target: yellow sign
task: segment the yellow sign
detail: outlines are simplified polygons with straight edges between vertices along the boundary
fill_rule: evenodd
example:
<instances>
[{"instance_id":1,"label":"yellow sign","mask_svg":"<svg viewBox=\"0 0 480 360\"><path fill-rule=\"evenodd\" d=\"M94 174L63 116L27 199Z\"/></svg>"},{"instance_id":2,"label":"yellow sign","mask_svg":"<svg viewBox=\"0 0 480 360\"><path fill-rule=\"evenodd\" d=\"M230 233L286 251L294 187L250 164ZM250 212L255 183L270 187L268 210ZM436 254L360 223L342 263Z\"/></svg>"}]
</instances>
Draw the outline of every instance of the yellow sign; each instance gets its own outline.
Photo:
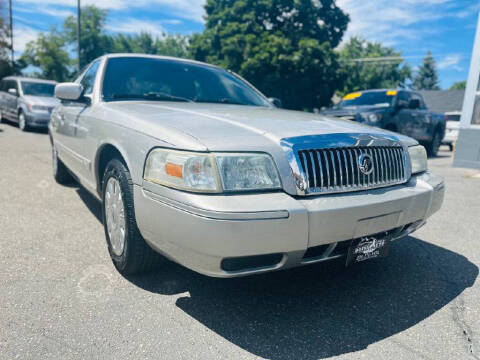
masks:
<instances>
[{"instance_id":1,"label":"yellow sign","mask_svg":"<svg viewBox=\"0 0 480 360\"><path fill-rule=\"evenodd\" d=\"M343 100L352 100L358 98L362 96L362 92L354 92L356 93L351 93L344 96Z\"/></svg>"},{"instance_id":2,"label":"yellow sign","mask_svg":"<svg viewBox=\"0 0 480 360\"><path fill-rule=\"evenodd\" d=\"M397 91L395 90L391 90L387 91L386 95L389 96L393 96L397 95Z\"/></svg>"}]
</instances>

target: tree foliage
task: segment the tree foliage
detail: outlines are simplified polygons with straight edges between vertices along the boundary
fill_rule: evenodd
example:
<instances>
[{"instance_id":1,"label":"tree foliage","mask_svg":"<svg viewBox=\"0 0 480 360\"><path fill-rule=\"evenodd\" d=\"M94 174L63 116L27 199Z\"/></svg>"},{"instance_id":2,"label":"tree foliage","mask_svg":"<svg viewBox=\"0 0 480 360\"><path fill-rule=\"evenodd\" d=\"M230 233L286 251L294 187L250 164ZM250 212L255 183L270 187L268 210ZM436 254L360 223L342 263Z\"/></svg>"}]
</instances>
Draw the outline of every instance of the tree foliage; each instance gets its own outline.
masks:
<instances>
[{"instance_id":1,"label":"tree foliage","mask_svg":"<svg viewBox=\"0 0 480 360\"><path fill-rule=\"evenodd\" d=\"M178 57L184 58L188 57L189 36L180 35L170 35L165 34L159 38L155 38L149 33L142 32L142 33L133 35L117 34L112 36L112 47L111 52L122 53L138 53L153 54Z\"/></svg>"},{"instance_id":2,"label":"tree foliage","mask_svg":"<svg viewBox=\"0 0 480 360\"><path fill-rule=\"evenodd\" d=\"M103 55L109 51L111 47L111 40L106 32L105 27L108 11L103 9L100 9L92 5L82 7L81 16L81 34L80 47L81 45L80 60L81 66L84 66L96 58ZM77 19L73 16L68 16L63 25L65 37L67 43L74 45L77 50Z\"/></svg>"},{"instance_id":3,"label":"tree foliage","mask_svg":"<svg viewBox=\"0 0 480 360\"><path fill-rule=\"evenodd\" d=\"M350 92L369 89L404 87L407 80L411 75L411 70L409 66L404 63L400 53L389 47L385 47L381 44L376 42L369 42L363 39L356 37L352 37L342 48L339 52L340 57L341 69L344 81L343 89L338 92L342 95ZM377 61L374 58L382 58Z\"/></svg>"},{"instance_id":4,"label":"tree foliage","mask_svg":"<svg viewBox=\"0 0 480 360\"><path fill-rule=\"evenodd\" d=\"M455 82L455 83L451 85L450 90L465 90L466 88L466 81L458 81L460 82Z\"/></svg>"},{"instance_id":5,"label":"tree foliage","mask_svg":"<svg viewBox=\"0 0 480 360\"><path fill-rule=\"evenodd\" d=\"M418 90L439 90L439 81L435 61L430 51L428 51L423 61L423 64L419 67L418 72L413 82L413 87Z\"/></svg>"},{"instance_id":6,"label":"tree foliage","mask_svg":"<svg viewBox=\"0 0 480 360\"><path fill-rule=\"evenodd\" d=\"M108 33L105 26L108 14L106 10L100 9L92 5L82 7L81 18L81 65L85 66L96 58L105 54L114 52L155 54L180 57L187 57L190 37L181 35L165 35L161 37L156 37L149 33L143 32L135 35L115 34ZM77 54L77 24L75 16L69 16L64 22L61 30L52 29L49 33L40 34L37 39L27 44L25 52L21 55L20 62L25 67L29 65L33 66L38 70L31 75L59 81L64 81L75 75L78 63Z\"/></svg>"},{"instance_id":7,"label":"tree foliage","mask_svg":"<svg viewBox=\"0 0 480 360\"><path fill-rule=\"evenodd\" d=\"M339 67L336 54L333 50L339 43L347 26L348 18L336 5L334 0L239 0L235 1L225 0L206 0L206 26L204 32L193 37L190 51L193 58L222 66L237 72L255 85L266 94L281 99L286 108L295 109L310 109L328 104L334 91L341 84L338 72Z\"/></svg>"},{"instance_id":8,"label":"tree foliage","mask_svg":"<svg viewBox=\"0 0 480 360\"><path fill-rule=\"evenodd\" d=\"M15 72L12 66L11 61L9 57L10 53L10 43L9 39L8 39L10 35L8 26L6 9L4 5L4 2L0 2L0 78L10 75Z\"/></svg>"},{"instance_id":9,"label":"tree foliage","mask_svg":"<svg viewBox=\"0 0 480 360\"><path fill-rule=\"evenodd\" d=\"M37 67L40 71L31 75L39 77L43 77L47 79L53 79L61 82L69 79L70 75L70 68L71 62L66 46L66 41L65 37L58 33L56 29L52 29L49 33L44 34L40 34L36 40L28 43L25 50L20 59L23 63Z\"/></svg>"}]
</instances>

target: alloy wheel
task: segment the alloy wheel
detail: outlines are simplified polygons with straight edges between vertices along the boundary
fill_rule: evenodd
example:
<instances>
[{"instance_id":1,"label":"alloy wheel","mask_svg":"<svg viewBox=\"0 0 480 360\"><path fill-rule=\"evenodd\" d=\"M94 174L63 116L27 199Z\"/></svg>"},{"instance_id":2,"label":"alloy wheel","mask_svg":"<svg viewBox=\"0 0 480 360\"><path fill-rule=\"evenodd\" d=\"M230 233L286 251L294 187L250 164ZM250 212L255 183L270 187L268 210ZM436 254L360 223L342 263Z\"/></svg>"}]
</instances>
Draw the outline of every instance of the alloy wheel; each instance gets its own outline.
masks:
<instances>
[{"instance_id":1,"label":"alloy wheel","mask_svg":"<svg viewBox=\"0 0 480 360\"><path fill-rule=\"evenodd\" d=\"M117 256L121 256L125 247L126 224L125 217L125 212L121 188L118 180L114 177L110 177L107 182L105 196L105 202L104 204L105 208L106 222L108 235L113 253Z\"/></svg>"},{"instance_id":2,"label":"alloy wheel","mask_svg":"<svg viewBox=\"0 0 480 360\"><path fill-rule=\"evenodd\" d=\"M22 131L25 130L26 126L26 122L25 117L23 113L20 113L19 116L19 127Z\"/></svg>"}]
</instances>

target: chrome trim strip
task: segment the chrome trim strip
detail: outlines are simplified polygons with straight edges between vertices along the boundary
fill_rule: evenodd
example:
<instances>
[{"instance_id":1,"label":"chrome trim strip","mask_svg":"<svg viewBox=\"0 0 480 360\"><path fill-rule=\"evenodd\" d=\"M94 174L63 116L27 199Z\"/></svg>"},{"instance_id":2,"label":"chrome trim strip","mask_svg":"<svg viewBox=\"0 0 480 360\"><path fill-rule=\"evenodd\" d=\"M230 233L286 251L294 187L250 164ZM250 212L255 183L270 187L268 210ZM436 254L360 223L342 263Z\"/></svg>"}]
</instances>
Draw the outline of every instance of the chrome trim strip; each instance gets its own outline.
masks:
<instances>
[{"instance_id":1,"label":"chrome trim strip","mask_svg":"<svg viewBox=\"0 0 480 360\"><path fill-rule=\"evenodd\" d=\"M289 217L289 212L285 210L264 211L258 212L222 212L198 208L172 199L155 193L142 188L143 195L149 199L177 209L183 211L190 213L197 216L217 220L243 221L248 220L264 220L285 219Z\"/></svg>"}]
</instances>

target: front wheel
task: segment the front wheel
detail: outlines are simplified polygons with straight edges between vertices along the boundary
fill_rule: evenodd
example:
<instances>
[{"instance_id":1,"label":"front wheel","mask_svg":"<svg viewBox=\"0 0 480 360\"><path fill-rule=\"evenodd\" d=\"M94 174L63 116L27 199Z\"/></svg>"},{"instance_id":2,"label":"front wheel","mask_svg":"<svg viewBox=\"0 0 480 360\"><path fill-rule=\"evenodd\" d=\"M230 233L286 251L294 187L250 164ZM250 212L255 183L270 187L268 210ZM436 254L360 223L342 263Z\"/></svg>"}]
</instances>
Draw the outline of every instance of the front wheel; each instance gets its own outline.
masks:
<instances>
[{"instance_id":1,"label":"front wheel","mask_svg":"<svg viewBox=\"0 0 480 360\"><path fill-rule=\"evenodd\" d=\"M433 157L437 156L441 143L441 135L440 131L435 131L431 142L427 144L427 151L429 156L433 156Z\"/></svg>"},{"instance_id":2,"label":"front wheel","mask_svg":"<svg viewBox=\"0 0 480 360\"><path fill-rule=\"evenodd\" d=\"M104 229L109 252L112 260L115 266L119 272L125 275L139 273L152 269L159 261L160 255L154 252L142 237L136 223L133 198L133 183L129 171L123 163L123 162L117 159L113 159L108 163L104 174L102 183L103 193L103 204L102 208Z\"/></svg>"},{"instance_id":3,"label":"front wheel","mask_svg":"<svg viewBox=\"0 0 480 360\"><path fill-rule=\"evenodd\" d=\"M24 113L21 111L18 116L19 126L20 130L25 131L29 130L28 129L28 127Z\"/></svg>"}]
</instances>

